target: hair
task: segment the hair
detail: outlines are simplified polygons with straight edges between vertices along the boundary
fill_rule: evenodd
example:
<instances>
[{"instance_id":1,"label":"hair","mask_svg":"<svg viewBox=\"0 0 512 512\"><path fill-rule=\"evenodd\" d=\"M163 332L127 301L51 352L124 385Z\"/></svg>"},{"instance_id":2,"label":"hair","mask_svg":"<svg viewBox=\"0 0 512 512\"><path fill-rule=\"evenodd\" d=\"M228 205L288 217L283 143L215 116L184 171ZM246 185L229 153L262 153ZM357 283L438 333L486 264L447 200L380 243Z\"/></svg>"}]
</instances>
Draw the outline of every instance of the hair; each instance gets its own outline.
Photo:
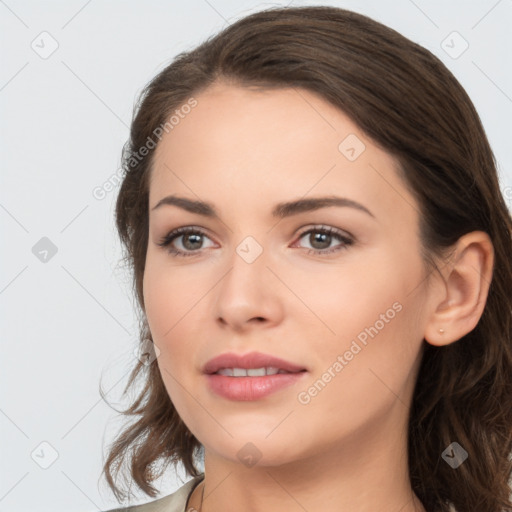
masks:
<instances>
[{"instance_id":1,"label":"hair","mask_svg":"<svg viewBox=\"0 0 512 512\"><path fill-rule=\"evenodd\" d=\"M500 189L495 159L479 117L467 93L446 66L429 51L390 28L363 15L337 7L310 7L272 8L243 17L192 50L181 53L144 87L134 108L130 136L122 150L123 177L116 203L116 225L123 247L123 258L130 268L138 304L140 343L153 340L146 320L142 288L148 239L148 207L149 183L155 146L153 139L176 109L213 84L223 82L243 87L280 88L302 88L314 93L345 113L376 144L395 158L401 178L418 203L422 257L427 269L438 270L437 263L461 236L476 229L488 233L494 247L494 267L485 308L475 328L456 342L438 348L425 341L408 420L408 462L411 487L428 511L449 511L451 503L458 511L496 512L511 509L510 492L512 437L512 219ZM112 469L118 474L123 461L128 461L131 479L151 498L158 494L151 482L164 471L153 472L158 461L182 463L189 476L200 476L194 460L202 446L180 418L167 393L156 361L149 365L137 361L124 392L134 385L139 374L144 378L141 392L122 415L137 418L112 442L103 468L109 485L118 499L125 494L114 484ZM468 459L455 470L442 460L441 453L455 440L468 452ZM135 158L151 139L153 145L144 158Z\"/></svg>"}]
</instances>

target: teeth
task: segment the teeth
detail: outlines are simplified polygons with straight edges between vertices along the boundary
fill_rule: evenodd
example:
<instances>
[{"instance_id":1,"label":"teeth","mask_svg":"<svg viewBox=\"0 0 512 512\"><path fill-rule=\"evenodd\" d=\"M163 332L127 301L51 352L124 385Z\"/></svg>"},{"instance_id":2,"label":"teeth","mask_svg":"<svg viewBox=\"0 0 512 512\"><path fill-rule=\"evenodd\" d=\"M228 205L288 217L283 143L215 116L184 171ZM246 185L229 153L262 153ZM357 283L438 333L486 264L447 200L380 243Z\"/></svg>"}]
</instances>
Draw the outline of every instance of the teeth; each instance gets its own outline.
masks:
<instances>
[{"instance_id":1,"label":"teeth","mask_svg":"<svg viewBox=\"0 0 512 512\"><path fill-rule=\"evenodd\" d=\"M225 368L218 371L217 374L226 376L235 377L248 377L246 376L254 377L279 374L284 373L290 373L283 370L273 367L261 368L254 369L232 368Z\"/></svg>"},{"instance_id":2,"label":"teeth","mask_svg":"<svg viewBox=\"0 0 512 512\"><path fill-rule=\"evenodd\" d=\"M264 368L260 368L258 369L247 369L247 376L254 377L260 376L264 376L267 374L267 370Z\"/></svg>"}]
</instances>

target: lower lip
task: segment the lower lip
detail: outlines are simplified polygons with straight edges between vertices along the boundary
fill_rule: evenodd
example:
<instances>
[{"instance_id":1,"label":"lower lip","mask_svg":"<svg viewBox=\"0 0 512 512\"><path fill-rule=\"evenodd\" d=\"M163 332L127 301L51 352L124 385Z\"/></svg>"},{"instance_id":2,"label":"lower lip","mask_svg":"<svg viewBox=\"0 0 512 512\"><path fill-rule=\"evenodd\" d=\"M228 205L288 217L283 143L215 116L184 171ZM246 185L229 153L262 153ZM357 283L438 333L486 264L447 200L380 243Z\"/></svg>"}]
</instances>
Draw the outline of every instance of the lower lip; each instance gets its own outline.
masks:
<instances>
[{"instance_id":1,"label":"lower lip","mask_svg":"<svg viewBox=\"0 0 512 512\"><path fill-rule=\"evenodd\" d=\"M230 400L249 401L257 400L265 397L284 388L294 384L304 377L307 372L303 371L304 372L277 374L258 377L232 377L216 374L211 374L207 375L208 383L212 391L221 396Z\"/></svg>"}]
</instances>

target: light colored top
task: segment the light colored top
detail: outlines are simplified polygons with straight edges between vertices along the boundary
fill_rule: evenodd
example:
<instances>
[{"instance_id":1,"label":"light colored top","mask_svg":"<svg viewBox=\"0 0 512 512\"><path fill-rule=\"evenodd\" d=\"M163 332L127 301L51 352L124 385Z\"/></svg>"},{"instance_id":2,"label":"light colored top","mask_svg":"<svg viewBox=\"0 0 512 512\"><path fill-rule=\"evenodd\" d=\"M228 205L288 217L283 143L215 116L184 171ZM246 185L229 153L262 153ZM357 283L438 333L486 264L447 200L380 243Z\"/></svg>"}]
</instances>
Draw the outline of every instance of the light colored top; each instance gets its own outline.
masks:
<instances>
[{"instance_id":1,"label":"light colored top","mask_svg":"<svg viewBox=\"0 0 512 512\"><path fill-rule=\"evenodd\" d=\"M186 505L189 498L195 488L204 478L204 473L203 473L189 481L172 494L145 504L114 509L104 512L186 512ZM450 504L450 512L456 512L456 510L452 504Z\"/></svg>"},{"instance_id":2,"label":"light colored top","mask_svg":"<svg viewBox=\"0 0 512 512\"><path fill-rule=\"evenodd\" d=\"M204 479L204 472L198 476L187 482L172 494L145 504L125 507L123 508L112 509L104 512L186 512L186 504L195 487Z\"/></svg>"}]
</instances>

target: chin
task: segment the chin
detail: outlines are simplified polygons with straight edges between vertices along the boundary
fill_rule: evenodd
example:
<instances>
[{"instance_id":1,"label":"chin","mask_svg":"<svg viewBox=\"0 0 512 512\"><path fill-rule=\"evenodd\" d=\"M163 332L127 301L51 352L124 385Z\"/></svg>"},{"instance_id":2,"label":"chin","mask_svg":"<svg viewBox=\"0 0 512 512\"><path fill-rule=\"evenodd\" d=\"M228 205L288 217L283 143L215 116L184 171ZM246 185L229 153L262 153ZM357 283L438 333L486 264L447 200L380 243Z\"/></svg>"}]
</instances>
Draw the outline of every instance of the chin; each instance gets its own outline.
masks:
<instances>
[{"instance_id":1,"label":"chin","mask_svg":"<svg viewBox=\"0 0 512 512\"><path fill-rule=\"evenodd\" d=\"M290 438L286 440L279 436L272 439L273 435L266 439L264 438L269 433L265 430L255 434L241 434L230 431L235 437L212 440L204 445L208 451L216 452L217 456L231 461L236 464L249 468L256 467L267 467L280 466L288 463L292 463L300 458L300 453L293 453L293 449L300 445L300 440L294 440ZM211 446L214 448L207 448Z\"/></svg>"}]
</instances>

